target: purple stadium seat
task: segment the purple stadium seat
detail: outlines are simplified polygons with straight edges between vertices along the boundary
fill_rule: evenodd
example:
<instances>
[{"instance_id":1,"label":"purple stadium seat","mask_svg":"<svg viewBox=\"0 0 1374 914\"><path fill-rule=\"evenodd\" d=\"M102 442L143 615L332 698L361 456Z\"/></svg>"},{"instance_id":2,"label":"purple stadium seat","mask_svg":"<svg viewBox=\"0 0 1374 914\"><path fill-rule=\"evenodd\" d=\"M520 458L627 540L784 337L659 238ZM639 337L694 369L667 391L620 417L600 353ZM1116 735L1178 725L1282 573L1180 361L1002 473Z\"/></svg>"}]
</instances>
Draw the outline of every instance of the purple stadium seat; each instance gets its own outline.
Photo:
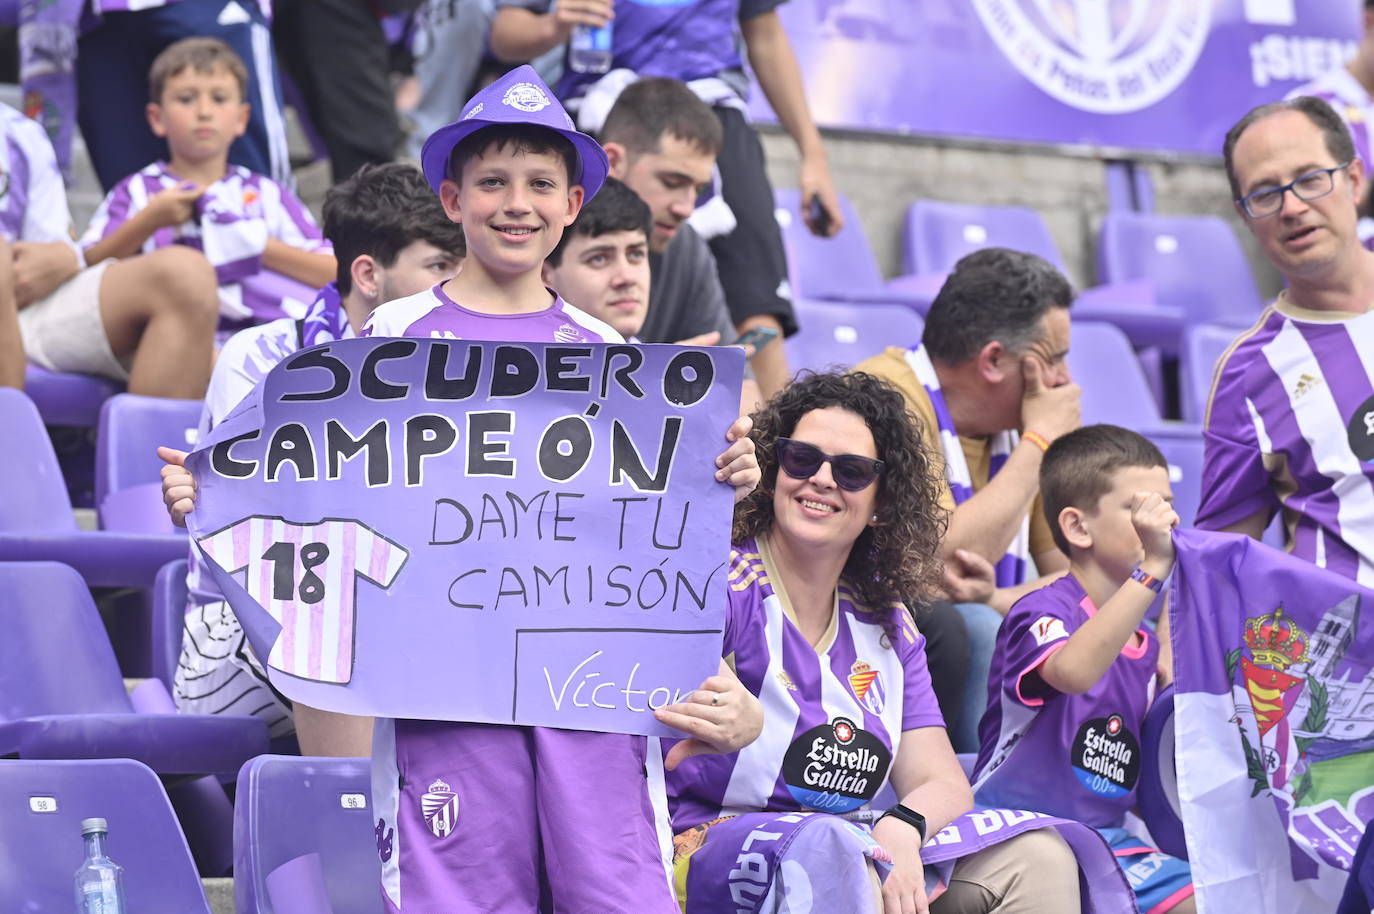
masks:
<instances>
[{"instance_id":1,"label":"purple stadium seat","mask_svg":"<svg viewBox=\"0 0 1374 914\"><path fill-rule=\"evenodd\" d=\"M79 530L49 438L33 403L21 392L0 388L0 422L11 443L8 470L0 481L0 561L60 561L77 569L91 586L149 586L161 566L186 555L186 535L158 535Z\"/></svg>"},{"instance_id":2,"label":"purple stadium seat","mask_svg":"<svg viewBox=\"0 0 1374 914\"><path fill-rule=\"evenodd\" d=\"M1199 423L1204 421L1216 361L1242 332L1234 326L1205 323L1191 326L1185 335L1184 347L1180 364L1182 409L1185 419Z\"/></svg>"},{"instance_id":3,"label":"purple stadium seat","mask_svg":"<svg viewBox=\"0 0 1374 914\"><path fill-rule=\"evenodd\" d=\"M1145 718L1142 736L1142 757L1139 797L1140 814L1160 850L1179 859L1188 860L1175 770L1174 705L1174 689L1172 683L1159 692Z\"/></svg>"},{"instance_id":4,"label":"purple stadium seat","mask_svg":"<svg viewBox=\"0 0 1374 914\"><path fill-rule=\"evenodd\" d=\"M165 445L185 450L194 446L202 401L146 397L126 393L113 396L101 407L96 452L95 498L102 529L138 533L174 533L175 529L166 513L161 496L160 473L163 464L156 454L157 445Z\"/></svg>"},{"instance_id":5,"label":"purple stadium seat","mask_svg":"<svg viewBox=\"0 0 1374 914\"><path fill-rule=\"evenodd\" d=\"M171 691L180 655L187 600L187 559L167 563L158 573L153 586L151 637L151 673Z\"/></svg>"},{"instance_id":6,"label":"purple stadium seat","mask_svg":"<svg viewBox=\"0 0 1374 914\"><path fill-rule=\"evenodd\" d=\"M268 749L264 722L254 717L135 713L98 613L84 582L72 569L53 562L0 562L0 679L0 754L29 758L135 758L165 776L216 774L231 775L248 759Z\"/></svg>"},{"instance_id":7,"label":"purple stadium seat","mask_svg":"<svg viewBox=\"0 0 1374 914\"><path fill-rule=\"evenodd\" d=\"M1064 272L1065 263L1041 214L1030 208L1006 206L980 206L919 199L908 208L904 252L908 272L918 276L900 278L889 283L889 288L905 289L919 278L929 283L929 277L941 277L952 271L959 259L972 252L989 247L1001 247L1037 254ZM1185 318L1179 309L1157 304L1152 285L1148 281L1121 283L1082 290L1074 306L1075 319L1109 322L1124 330L1135 347L1161 347L1170 354L1177 352Z\"/></svg>"},{"instance_id":8,"label":"purple stadium seat","mask_svg":"<svg viewBox=\"0 0 1374 914\"><path fill-rule=\"evenodd\" d=\"M1153 283L1158 304L1180 309L1190 324L1220 320L1245 325L1255 320L1263 306L1244 252L1230 225L1217 216L1163 216L1138 212L1108 211L1101 229L1098 252L1099 280L1110 284L1145 279Z\"/></svg>"},{"instance_id":9,"label":"purple stadium seat","mask_svg":"<svg viewBox=\"0 0 1374 914\"><path fill-rule=\"evenodd\" d=\"M910 346L920 340L923 324L919 315L910 308L888 304L861 304L796 300L793 305L801 330L785 341L789 366L794 370L806 368L821 370L833 364L848 368L891 345Z\"/></svg>"},{"instance_id":10,"label":"purple stadium seat","mask_svg":"<svg viewBox=\"0 0 1374 914\"><path fill-rule=\"evenodd\" d=\"M1174 496L1174 507L1179 515L1181 526L1192 527L1200 504L1203 455L1203 443L1200 436L1181 433L1169 434L1147 431L1146 435L1160 450L1167 461L1171 488Z\"/></svg>"},{"instance_id":11,"label":"purple stadium seat","mask_svg":"<svg viewBox=\"0 0 1374 914\"><path fill-rule=\"evenodd\" d=\"M1151 392L1149 383L1124 332L1110 324L1075 319L1072 323L1068 362L1072 377L1082 388L1082 420L1084 424L1109 423L1142 431L1160 426L1162 422L1159 407Z\"/></svg>"},{"instance_id":12,"label":"purple stadium seat","mask_svg":"<svg viewBox=\"0 0 1374 914\"><path fill-rule=\"evenodd\" d=\"M1066 267L1041 213L1029 208L1009 206L985 206L921 199L909 205L905 223L905 239L902 252L905 271L910 274L948 273L963 256L983 248L1001 247L1039 255L1062 271Z\"/></svg>"},{"instance_id":13,"label":"purple stadium seat","mask_svg":"<svg viewBox=\"0 0 1374 914\"><path fill-rule=\"evenodd\" d=\"M776 212L786 251L793 295L798 298L873 303L899 304L923 310L930 302L919 296L890 287L884 280L857 213L847 199L841 196L840 203L846 226L833 238L821 238L811 234L802 220L799 190L782 189L775 192Z\"/></svg>"},{"instance_id":14,"label":"purple stadium seat","mask_svg":"<svg viewBox=\"0 0 1374 914\"><path fill-rule=\"evenodd\" d=\"M239 774L235 815L235 897L238 914L282 914L319 909L321 900L311 895L323 883L328 893L326 909L336 914L371 914L379 909L380 866L374 814L370 808L370 760L265 755L248 762Z\"/></svg>"},{"instance_id":15,"label":"purple stadium seat","mask_svg":"<svg viewBox=\"0 0 1374 914\"><path fill-rule=\"evenodd\" d=\"M50 372L29 364L26 369L25 391L36 405L45 425L94 427L103 402L123 389L123 385L108 379L90 375Z\"/></svg>"},{"instance_id":16,"label":"purple stadium seat","mask_svg":"<svg viewBox=\"0 0 1374 914\"><path fill-rule=\"evenodd\" d=\"M4 809L5 852L0 853L0 910L8 912L62 912L74 910L73 878L84 857L80 821L91 816L105 818L109 826L107 853L123 870L127 911L142 914L210 914L210 908L177 820L156 775L140 762L124 759L71 761L0 760L0 804Z\"/></svg>"}]
</instances>

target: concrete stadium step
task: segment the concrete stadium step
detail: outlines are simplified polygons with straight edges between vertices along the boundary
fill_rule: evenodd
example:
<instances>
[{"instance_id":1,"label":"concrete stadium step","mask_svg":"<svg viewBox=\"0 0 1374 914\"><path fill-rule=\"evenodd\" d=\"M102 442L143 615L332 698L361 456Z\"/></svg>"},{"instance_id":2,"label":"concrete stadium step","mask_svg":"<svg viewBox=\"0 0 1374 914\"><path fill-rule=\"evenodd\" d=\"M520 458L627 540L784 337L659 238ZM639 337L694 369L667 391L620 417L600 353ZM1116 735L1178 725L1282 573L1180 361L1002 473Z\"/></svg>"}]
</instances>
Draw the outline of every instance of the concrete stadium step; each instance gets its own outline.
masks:
<instances>
[{"instance_id":1,"label":"concrete stadium step","mask_svg":"<svg viewBox=\"0 0 1374 914\"><path fill-rule=\"evenodd\" d=\"M201 881L212 912L216 914L235 914L235 908L233 884L233 878L203 878Z\"/></svg>"}]
</instances>

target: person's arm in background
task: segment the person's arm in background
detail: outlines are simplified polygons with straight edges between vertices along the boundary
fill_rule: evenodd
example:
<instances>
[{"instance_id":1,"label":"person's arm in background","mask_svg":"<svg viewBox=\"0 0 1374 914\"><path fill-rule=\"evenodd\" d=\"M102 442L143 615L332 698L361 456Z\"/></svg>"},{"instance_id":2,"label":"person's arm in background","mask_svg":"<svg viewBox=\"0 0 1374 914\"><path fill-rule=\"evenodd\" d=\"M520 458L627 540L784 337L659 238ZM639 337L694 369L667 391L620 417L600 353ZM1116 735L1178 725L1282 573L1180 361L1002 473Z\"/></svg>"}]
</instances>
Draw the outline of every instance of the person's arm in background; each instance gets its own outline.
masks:
<instances>
[{"instance_id":1,"label":"person's arm in background","mask_svg":"<svg viewBox=\"0 0 1374 914\"><path fill-rule=\"evenodd\" d=\"M275 238L268 238L263 254L262 261L264 267L309 286L319 288L334 280L337 272L336 258L331 254L302 250Z\"/></svg>"},{"instance_id":2,"label":"person's arm in background","mask_svg":"<svg viewBox=\"0 0 1374 914\"><path fill-rule=\"evenodd\" d=\"M8 127L14 131L28 131L32 136L23 144L28 166L27 194L19 237L11 243L12 287L16 308L21 309L46 296L81 269L81 260L72 227L65 189L52 147L42 127L36 121L22 119Z\"/></svg>"},{"instance_id":3,"label":"person's arm in background","mask_svg":"<svg viewBox=\"0 0 1374 914\"><path fill-rule=\"evenodd\" d=\"M741 20L741 31L750 65L766 98L782 125L797 145L800 155L800 186L805 221L814 234L829 236L838 233L843 226L843 218L823 142L808 107L801 72L794 51L776 11L770 10ZM813 197L819 199L828 219L825 232L813 221L808 204Z\"/></svg>"},{"instance_id":4,"label":"person's arm in background","mask_svg":"<svg viewBox=\"0 0 1374 914\"><path fill-rule=\"evenodd\" d=\"M24 383L26 362L18 320L11 249L6 241L0 239L0 386L21 389Z\"/></svg>"},{"instance_id":5,"label":"person's arm in background","mask_svg":"<svg viewBox=\"0 0 1374 914\"><path fill-rule=\"evenodd\" d=\"M551 9L545 0L526 0L520 5L500 5L492 20L489 43L493 56L505 63L526 63L567 42L576 26L585 25L600 28L614 17L613 0L558 0Z\"/></svg>"},{"instance_id":6,"label":"person's arm in background","mask_svg":"<svg viewBox=\"0 0 1374 914\"><path fill-rule=\"evenodd\" d=\"M161 228L177 226L194 219L196 202L205 194L205 188L190 182L161 191L148 200L146 206L131 213L126 181L115 187L102 203L82 240L88 262L94 264L110 258L123 259L140 253L145 243Z\"/></svg>"}]
</instances>

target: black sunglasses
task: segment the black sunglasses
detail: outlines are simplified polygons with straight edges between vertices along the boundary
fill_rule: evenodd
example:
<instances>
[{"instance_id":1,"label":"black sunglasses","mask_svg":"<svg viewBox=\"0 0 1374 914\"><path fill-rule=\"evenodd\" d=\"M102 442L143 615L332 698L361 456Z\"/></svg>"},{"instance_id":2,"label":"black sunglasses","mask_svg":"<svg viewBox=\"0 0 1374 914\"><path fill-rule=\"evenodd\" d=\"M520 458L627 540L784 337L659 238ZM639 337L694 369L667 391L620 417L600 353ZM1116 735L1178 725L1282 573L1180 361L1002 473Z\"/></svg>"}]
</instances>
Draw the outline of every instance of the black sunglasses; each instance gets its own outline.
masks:
<instances>
[{"instance_id":1,"label":"black sunglasses","mask_svg":"<svg viewBox=\"0 0 1374 914\"><path fill-rule=\"evenodd\" d=\"M775 451L780 467L792 478L807 479L815 475L824 463L831 463L833 480L842 489L849 491L860 491L871 485L881 474L885 466L884 461L853 454L829 455L810 444L779 436L775 443Z\"/></svg>"}]
</instances>

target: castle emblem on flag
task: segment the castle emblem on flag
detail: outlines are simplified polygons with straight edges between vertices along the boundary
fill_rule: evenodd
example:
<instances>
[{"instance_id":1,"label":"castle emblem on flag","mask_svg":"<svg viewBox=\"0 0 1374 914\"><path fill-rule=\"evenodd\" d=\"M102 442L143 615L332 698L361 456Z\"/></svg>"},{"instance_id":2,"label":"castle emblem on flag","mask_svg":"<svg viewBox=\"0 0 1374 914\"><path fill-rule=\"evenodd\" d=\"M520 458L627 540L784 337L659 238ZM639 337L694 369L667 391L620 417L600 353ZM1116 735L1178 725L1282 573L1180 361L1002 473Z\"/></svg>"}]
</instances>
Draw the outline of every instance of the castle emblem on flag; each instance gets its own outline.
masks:
<instances>
[{"instance_id":1,"label":"castle emblem on flag","mask_svg":"<svg viewBox=\"0 0 1374 914\"><path fill-rule=\"evenodd\" d=\"M443 838L450 834L456 826L459 807L459 799L446 782L437 778L429 787L421 799L422 812L427 825L436 838Z\"/></svg>"},{"instance_id":2,"label":"castle emblem on flag","mask_svg":"<svg viewBox=\"0 0 1374 914\"><path fill-rule=\"evenodd\" d=\"M848 681L855 696L862 706L875 715L880 714L885 704L885 684L880 672L859 658L852 666Z\"/></svg>"}]
</instances>

